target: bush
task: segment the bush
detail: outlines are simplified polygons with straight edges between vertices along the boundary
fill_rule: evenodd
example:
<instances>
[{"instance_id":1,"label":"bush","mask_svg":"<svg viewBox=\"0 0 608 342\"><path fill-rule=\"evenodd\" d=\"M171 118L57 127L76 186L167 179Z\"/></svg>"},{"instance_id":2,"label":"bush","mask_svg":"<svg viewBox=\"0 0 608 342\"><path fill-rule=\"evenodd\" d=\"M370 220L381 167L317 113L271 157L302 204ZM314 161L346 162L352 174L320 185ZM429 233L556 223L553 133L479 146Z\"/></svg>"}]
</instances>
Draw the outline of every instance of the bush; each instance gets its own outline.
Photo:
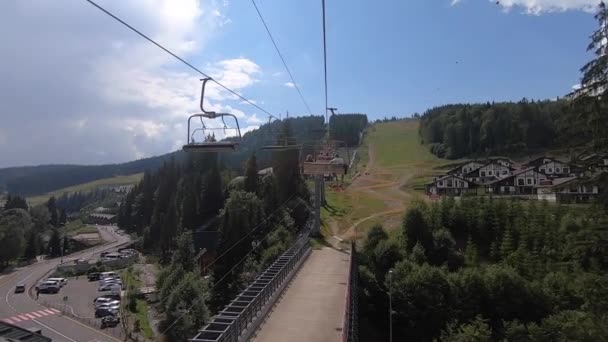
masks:
<instances>
[{"instance_id":1,"label":"bush","mask_svg":"<svg viewBox=\"0 0 608 342\"><path fill-rule=\"evenodd\" d=\"M128 308L130 311L135 313L137 310L137 299L134 293L130 293L128 299Z\"/></svg>"}]
</instances>

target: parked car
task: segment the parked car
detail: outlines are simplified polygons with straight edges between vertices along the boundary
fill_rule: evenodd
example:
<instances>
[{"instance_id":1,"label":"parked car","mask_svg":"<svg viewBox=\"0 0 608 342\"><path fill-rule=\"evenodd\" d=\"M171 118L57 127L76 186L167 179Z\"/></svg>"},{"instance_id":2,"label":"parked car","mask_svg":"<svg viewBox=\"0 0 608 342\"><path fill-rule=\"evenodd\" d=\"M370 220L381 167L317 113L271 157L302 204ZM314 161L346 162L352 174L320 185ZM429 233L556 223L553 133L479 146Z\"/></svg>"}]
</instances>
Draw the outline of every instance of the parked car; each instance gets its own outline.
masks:
<instances>
[{"instance_id":1,"label":"parked car","mask_svg":"<svg viewBox=\"0 0 608 342\"><path fill-rule=\"evenodd\" d=\"M107 298L108 299L120 301L121 299L121 298L120 294L103 294L96 298L94 301L95 302L99 299L103 298Z\"/></svg>"},{"instance_id":2,"label":"parked car","mask_svg":"<svg viewBox=\"0 0 608 342\"><path fill-rule=\"evenodd\" d=\"M93 301L96 307L103 304L112 303L115 301L119 301L113 298L108 297L104 296L100 296L96 298Z\"/></svg>"},{"instance_id":3,"label":"parked car","mask_svg":"<svg viewBox=\"0 0 608 342\"><path fill-rule=\"evenodd\" d=\"M109 278L120 278L120 277L116 272L110 271L108 272L104 272L100 273L100 279Z\"/></svg>"},{"instance_id":4,"label":"parked car","mask_svg":"<svg viewBox=\"0 0 608 342\"><path fill-rule=\"evenodd\" d=\"M118 312L120 308L120 304L110 303L105 303L107 304L103 304L95 308L98 309L107 309Z\"/></svg>"},{"instance_id":5,"label":"parked car","mask_svg":"<svg viewBox=\"0 0 608 342\"><path fill-rule=\"evenodd\" d=\"M81 258L74 260L74 263L77 264L88 264L87 260L83 259L84 258Z\"/></svg>"},{"instance_id":6,"label":"parked car","mask_svg":"<svg viewBox=\"0 0 608 342\"><path fill-rule=\"evenodd\" d=\"M66 285L67 285L68 282L67 279L63 278L47 278L47 281L55 281L62 287Z\"/></svg>"},{"instance_id":7,"label":"parked car","mask_svg":"<svg viewBox=\"0 0 608 342\"><path fill-rule=\"evenodd\" d=\"M25 285L23 284L18 284L17 286L16 284L15 291L13 292L17 293L21 293L25 292Z\"/></svg>"},{"instance_id":8,"label":"parked car","mask_svg":"<svg viewBox=\"0 0 608 342\"><path fill-rule=\"evenodd\" d=\"M117 313L119 312L106 308L100 308L95 310L95 317L97 318L109 316L117 316Z\"/></svg>"},{"instance_id":9,"label":"parked car","mask_svg":"<svg viewBox=\"0 0 608 342\"><path fill-rule=\"evenodd\" d=\"M61 286L55 281L44 281L37 288L40 293L58 293L60 290Z\"/></svg>"},{"instance_id":10,"label":"parked car","mask_svg":"<svg viewBox=\"0 0 608 342\"><path fill-rule=\"evenodd\" d=\"M101 328L109 327L113 327L117 326L120 322L120 318L116 315L110 315L102 318Z\"/></svg>"},{"instance_id":11,"label":"parked car","mask_svg":"<svg viewBox=\"0 0 608 342\"><path fill-rule=\"evenodd\" d=\"M103 257L110 253L111 252L106 251L105 252L101 252L100 255L100 257Z\"/></svg>"},{"instance_id":12,"label":"parked car","mask_svg":"<svg viewBox=\"0 0 608 342\"><path fill-rule=\"evenodd\" d=\"M92 272L87 275L89 281L95 281L100 279L100 273L98 272Z\"/></svg>"},{"instance_id":13,"label":"parked car","mask_svg":"<svg viewBox=\"0 0 608 342\"><path fill-rule=\"evenodd\" d=\"M106 279L99 280L98 284L101 285L107 284L110 283L118 283L122 284L122 280L118 278L104 278Z\"/></svg>"},{"instance_id":14,"label":"parked car","mask_svg":"<svg viewBox=\"0 0 608 342\"><path fill-rule=\"evenodd\" d=\"M105 291L120 291L122 288L121 284L113 283L107 283L109 284L102 285L98 287L98 291L102 292Z\"/></svg>"}]
</instances>

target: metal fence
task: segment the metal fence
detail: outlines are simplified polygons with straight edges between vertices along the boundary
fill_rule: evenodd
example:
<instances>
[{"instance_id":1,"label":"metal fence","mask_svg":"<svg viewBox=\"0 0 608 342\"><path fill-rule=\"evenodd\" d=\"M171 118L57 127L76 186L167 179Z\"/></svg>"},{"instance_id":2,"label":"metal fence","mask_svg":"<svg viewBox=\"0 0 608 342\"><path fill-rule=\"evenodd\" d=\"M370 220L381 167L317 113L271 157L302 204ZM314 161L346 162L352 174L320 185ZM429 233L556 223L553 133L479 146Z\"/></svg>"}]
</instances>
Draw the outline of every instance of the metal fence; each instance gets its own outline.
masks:
<instances>
[{"instance_id":1,"label":"metal fence","mask_svg":"<svg viewBox=\"0 0 608 342\"><path fill-rule=\"evenodd\" d=\"M351 244L350 266L348 283L347 287L346 304L342 334L342 342L358 342L358 261L355 242L353 241Z\"/></svg>"},{"instance_id":2,"label":"metal fence","mask_svg":"<svg viewBox=\"0 0 608 342\"><path fill-rule=\"evenodd\" d=\"M295 243L261 274L229 304L214 317L191 341L200 342L224 342L247 341L251 335L257 328L284 289L311 251L308 239L312 225L311 219L304 230L299 236Z\"/></svg>"}]
</instances>

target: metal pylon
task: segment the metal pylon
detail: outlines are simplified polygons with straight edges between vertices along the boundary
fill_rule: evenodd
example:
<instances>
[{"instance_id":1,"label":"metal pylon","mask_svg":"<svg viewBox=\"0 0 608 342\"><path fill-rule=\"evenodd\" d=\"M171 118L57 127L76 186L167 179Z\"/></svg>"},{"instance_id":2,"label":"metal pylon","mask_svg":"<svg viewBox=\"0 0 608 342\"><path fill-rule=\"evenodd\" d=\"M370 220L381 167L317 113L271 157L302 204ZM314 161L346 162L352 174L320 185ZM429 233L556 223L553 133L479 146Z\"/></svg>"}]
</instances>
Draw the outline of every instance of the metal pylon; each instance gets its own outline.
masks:
<instances>
[{"instance_id":1,"label":"metal pylon","mask_svg":"<svg viewBox=\"0 0 608 342\"><path fill-rule=\"evenodd\" d=\"M321 207L324 195L324 182L323 175L315 175L315 190L314 194L315 198L314 203L315 214L314 224L313 228L310 235L317 236L321 236L320 223L320 215Z\"/></svg>"}]
</instances>

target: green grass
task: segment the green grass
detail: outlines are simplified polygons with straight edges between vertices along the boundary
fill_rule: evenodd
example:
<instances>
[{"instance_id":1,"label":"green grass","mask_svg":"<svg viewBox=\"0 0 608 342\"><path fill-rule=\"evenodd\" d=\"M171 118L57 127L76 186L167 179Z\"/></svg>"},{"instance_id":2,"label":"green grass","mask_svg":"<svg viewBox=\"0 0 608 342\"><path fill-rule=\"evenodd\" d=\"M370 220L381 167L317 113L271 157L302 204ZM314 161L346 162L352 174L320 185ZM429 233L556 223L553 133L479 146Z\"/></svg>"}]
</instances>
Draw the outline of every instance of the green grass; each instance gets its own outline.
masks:
<instances>
[{"instance_id":1,"label":"green grass","mask_svg":"<svg viewBox=\"0 0 608 342\"><path fill-rule=\"evenodd\" d=\"M154 339L154 333L151 328L150 323L148 319L148 315L149 307L146 301L142 299L137 299L136 311L135 316L138 321L139 319L141 332L146 338L150 339Z\"/></svg>"},{"instance_id":2,"label":"green grass","mask_svg":"<svg viewBox=\"0 0 608 342\"><path fill-rule=\"evenodd\" d=\"M76 220L70 222L66 224L65 229L66 233L71 236L73 235L98 233L97 227L84 224L81 220Z\"/></svg>"},{"instance_id":3,"label":"green grass","mask_svg":"<svg viewBox=\"0 0 608 342\"><path fill-rule=\"evenodd\" d=\"M376 124L369 134L369 139L373 142L373 146L376 156L378 165L384 167L403 166L414 165L426 162L438 162L441 160L432 154L431 154L427 146L421 145L419 141L418 130L419 122L416 120L408 120L404 121L400 121Z\"/></svg>"},{"instance_id":4,"label":"green grass","mask_svg":"<svg viewBox=\"0 0 608 342\"><path fill-rule=\"evenodd\" d=\"M27 198L29 205L34 206L44 203L52 196L58 197L66 193L85 192L94 190L102 186L114 186L135 184L139 182L143 176L143 173L142 173L123 176L117 176L80 184L60 189L42 195L32 196Z\"/></svg>"}]
</instances>

